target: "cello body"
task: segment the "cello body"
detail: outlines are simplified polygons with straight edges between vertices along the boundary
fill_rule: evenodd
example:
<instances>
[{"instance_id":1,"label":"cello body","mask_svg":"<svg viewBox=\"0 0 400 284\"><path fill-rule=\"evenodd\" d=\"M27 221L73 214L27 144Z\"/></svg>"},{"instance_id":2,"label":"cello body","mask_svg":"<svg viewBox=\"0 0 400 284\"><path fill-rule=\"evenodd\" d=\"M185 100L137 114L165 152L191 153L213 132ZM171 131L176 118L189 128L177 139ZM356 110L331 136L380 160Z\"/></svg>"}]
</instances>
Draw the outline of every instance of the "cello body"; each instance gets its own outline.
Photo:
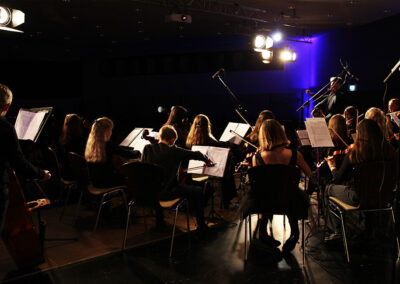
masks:
<instances>
[{"instance_id":1,"label":"cello body","mask_svg":"<svg viewBox=\"0 0 400 284\"><path fill-rule=\"evenodd\" d=\"M19 269L24 269L34 267L44 262L43 250L41 244L41 242L35 230L30 211L27 206L23 190L13 170L9 170L9 174L10 182L8 186L9 196L9 205L7 211L2 238L7 249Z\"/></svg>"}]
</instances>

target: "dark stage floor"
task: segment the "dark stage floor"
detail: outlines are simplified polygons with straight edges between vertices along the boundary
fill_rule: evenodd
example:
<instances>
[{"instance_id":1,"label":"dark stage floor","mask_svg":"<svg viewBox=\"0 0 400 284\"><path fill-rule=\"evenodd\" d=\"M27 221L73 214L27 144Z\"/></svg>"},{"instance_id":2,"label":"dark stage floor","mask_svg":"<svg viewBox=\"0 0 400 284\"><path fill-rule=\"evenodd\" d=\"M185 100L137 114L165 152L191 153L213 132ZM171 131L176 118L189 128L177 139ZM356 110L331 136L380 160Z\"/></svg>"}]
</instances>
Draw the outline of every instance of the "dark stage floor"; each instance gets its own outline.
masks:
<instances>
[{"instance_id":1,"label":"dark stage floor","mask_svg":"<svg viewBox=\"0 0 400 284\"><path fill-rule=\"evenodd\" d=\"M392 279L392 246L373 243L366 246L358 245L354 241L352 248L353 265L346 264L341 241L335 245L327 246L321 242L322 233L316 233L309 239L306 249L307 254L304 269L299 244L291 255L283 255L277 250L267 250L257 242L250 250L248 263L244 266L243 257L243 225L238 235L238 222L215 226L209 236L203 241L192 237L192 247L188 252L186 235L178 236L173 259L168 259L169 245L169 240L163 240L140 246L124 251L120 251L32 275L18 279L14 279L13 283L390 283ZM277 216L274 220L275 238L281 241L288 234L282 227L282 219Z\"/></svg>"}]
</instances>

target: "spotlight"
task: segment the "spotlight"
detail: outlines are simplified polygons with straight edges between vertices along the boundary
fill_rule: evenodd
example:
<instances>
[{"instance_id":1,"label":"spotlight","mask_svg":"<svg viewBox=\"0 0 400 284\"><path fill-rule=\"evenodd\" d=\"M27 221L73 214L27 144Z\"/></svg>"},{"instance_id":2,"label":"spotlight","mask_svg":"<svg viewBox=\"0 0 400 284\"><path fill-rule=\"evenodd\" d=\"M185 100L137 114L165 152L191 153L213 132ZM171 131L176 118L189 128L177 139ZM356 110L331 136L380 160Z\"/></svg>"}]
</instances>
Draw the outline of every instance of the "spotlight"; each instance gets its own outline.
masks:
<instances>
[{"instance_id":1,"label":"spotlight","mask_svg":"<svg viewBox=\"0 0 400 284\"><path fill-rule=\"evenodd\" d=\"M280 59L285 62L292 62L296 61L297 57L297 54L293 51L287 48L284 48L280 53Z\"/></svg>"},{"instance_id":2,"label":"spotlight","mask_svg":"<svg viewBox=\"0 0 400 284\"><path fill-rule=\"evenodd\" d=\"M273 41L271 37L262 35L256 35L253 41L253 47L254 51L261 52L265 49L271 48L273 45Z\"/></svg>"},{"instance_id":3,"label":"spotlight","mask_svg":"<svg viewBox=\"0 0 400 284\"><path fill-rule=\"evenodd\" d=\"M270 60L272 57L272 51L268 50L263 50L261 54L263 59L266 60Z\"/></svg>"},{"instance_id":4,"label":"spotlight","mask_svg":"<svg viewBox=\"0 0 400 284\"><path fill-rule=\"evenodd\" d=\"M281 41L283 37L281 32L276 32L272 35L273 41L278 42L280 42Z\"/></svg>"},{"instance_id":5,"label":"spotlight","mask_svg":"<svg viewBox=\"0 0 400 284\"><path fill-rule=\"evenodd\" d=\"M22 33L22 31L15 29L14 28L24 23L25 21L25 15L22 11L2 6L0 6L0 29L2 30L9 31L18 32Z\"/></svg>"},{"instance_id":6,"label":"spotlight","mask_svg":"<svg viewBox=\"0 0 400 284\"><path fill-rule=\"evenodd\" d=\"M357 86L354 84L350 84L349 87L349 91L352 92L356 91L357 90Z\"/></svg>"}]
</instances>

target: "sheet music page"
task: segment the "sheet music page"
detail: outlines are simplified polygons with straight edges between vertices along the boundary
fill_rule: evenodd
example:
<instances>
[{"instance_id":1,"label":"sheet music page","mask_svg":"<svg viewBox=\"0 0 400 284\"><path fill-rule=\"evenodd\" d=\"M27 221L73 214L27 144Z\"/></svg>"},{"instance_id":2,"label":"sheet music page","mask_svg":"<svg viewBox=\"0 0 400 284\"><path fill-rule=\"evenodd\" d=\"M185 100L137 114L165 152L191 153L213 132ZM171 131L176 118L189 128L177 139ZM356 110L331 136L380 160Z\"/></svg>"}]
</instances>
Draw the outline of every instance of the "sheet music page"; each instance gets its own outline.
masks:
<instances>
[{"instance_id":1,"label":"sheet music page","mask_svg":"<svg viewBox=\"0 0 400 284\"><path fill-rule=\"evenodd\" d=\"M324 118L310 118L305 121L305 124L312 147L334 147L332 140L330 136L329 131Z\"/></svg>"},{"instance_id":2,"label":"sheet music page","mask_svg":"<svg viewBox=\"0 0 400 284\"><path fill-rule=\"evenodd\" d=\"M129 147L129 145L143 130L143 128L135 128L135 129L131 131L127 137L120 143L120 146L124 146Z\"/></svg>"},{"instance_id":3,"label":"sheet music page","mask_svg":"<svg viewBox=\"0 0 400 284\"><path fill-rule=\"evenodd\" d=\"M143 130L147 129L149 131L149 135L152 131L152 128L141 128L141 130L140 132L128 146L136 150L140 151L140 153L143 153L143 150L146 145L150 144L150 141L146 140L147 139L142 138L142 134Z\"/></svg>"},{"instance_id":4,"label":"sheet music page","mask_svg":"<svg viewBox=\"0 0 400 284\"><path fill-rule=\"evenodd\" d=\"M237 136L230 132L231 130L235 131L238 135L243 136L241 137L245 136L250 127L249 125L243 123L239 123L229 122L219 140L224 142L228 141L238 145L239 144L241 143L241 139L237 137Z\"/></svg>"},{"instance_id":5,"label":"sheet music page","mask_svg":"<svg viewBox=\"0 0 400 284\"><path fill-rule=\"evenodd\" d=\"M391 120L399 127L400 127L400 121L399 117L395 114L397 113L391 112L393 113L390 113Z\"/></svg>"},{"instance_id":6,"label":"sheet music page","mask_svg":"<svg viewBox=\"0 0 400 284\"><path fill-rule=\"evenodd\" d=\"M300 141L300 142L302 146L306 146L311 145L310 139L309 139L308 135L307 130L297 130L296 132Z\"/></svg>"},{"instance_id":7,"label":"sheet music page","mask_svg":"<svg viewBox=\"0 0 400 284\"><path fill-rule=\"evenodd\" d=\"M45 116L48 111L45 110L37 112L33 112L26 110L20 109L15 123L14 127L16 131L18 139L23 140L29 140L34 141L36 136L39 131Z\"/></svg>"},{"instance_id":8,"label":"sheet music page","mask_svg":"<svg viewBox=\"0 0 400 284\"><path fill-rule=\"evenodd\" d=\"M198 174L202 174L211 176L220 177L222 178L224 173L228 156L229 149L225 148L206 146L193 146L192 149L194 151L199 151L207 156L215 163L215 167L201 167L204 165L204 161L189 160L188 173Z\"/></svg>"}]
</instances>

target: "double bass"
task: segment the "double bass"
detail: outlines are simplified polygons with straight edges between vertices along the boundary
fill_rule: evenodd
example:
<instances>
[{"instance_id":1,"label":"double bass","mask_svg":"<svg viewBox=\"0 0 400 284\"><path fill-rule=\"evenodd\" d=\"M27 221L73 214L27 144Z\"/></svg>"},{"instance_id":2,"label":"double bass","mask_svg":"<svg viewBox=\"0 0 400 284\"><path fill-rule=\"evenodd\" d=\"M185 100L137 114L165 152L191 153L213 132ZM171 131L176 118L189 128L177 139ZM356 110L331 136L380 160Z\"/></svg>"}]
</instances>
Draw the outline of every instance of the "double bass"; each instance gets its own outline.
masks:
<instances>
[{"instance_id":1,"label":"double bass","mask_svg":"<svg viewBox=\"0 0 400 284\"><path fill-rule=\"evenodd\" d=\"M10 182L8 186L9 196L9 205L7 210L2 238L7 249L19 269L24 269L36 266L44 262L43 250L42 243L35 229L30 212L34 209L29 207L30 204L38 203L34 208L49 204L47 199L27 203L21 186L13 170L9 170L9 176Z\"/></svg>"}]
</instances>

